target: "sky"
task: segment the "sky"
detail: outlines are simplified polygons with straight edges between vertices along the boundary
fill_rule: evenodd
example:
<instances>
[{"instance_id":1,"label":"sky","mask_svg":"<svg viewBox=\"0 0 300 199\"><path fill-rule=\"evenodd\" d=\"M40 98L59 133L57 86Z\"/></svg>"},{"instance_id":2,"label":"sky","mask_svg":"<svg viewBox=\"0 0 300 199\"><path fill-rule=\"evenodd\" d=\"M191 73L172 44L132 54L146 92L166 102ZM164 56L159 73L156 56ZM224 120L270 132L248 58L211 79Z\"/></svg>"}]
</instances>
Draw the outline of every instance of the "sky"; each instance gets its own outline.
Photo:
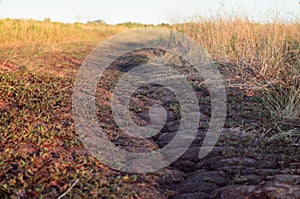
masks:
<instances>
[{"instance_id":1,"label":"sky","mask_svg":"<svg viewBox=\"0 0 300 199\"><path fill-rule=\"evenodd\" d=\"M20 18L42 20L49 17L52 21L58 21L68 23L93 21L101 19L110 24L114 24L126 22L136 22L149 24L168 23L176 23L185 21L189 21L196 18L195 16L202 16L206 17L219 15L222 16L231 14L248 17L251 21L266 22L272 20L274 16L283 21L288 22L296 18L300 19L300 0L220 0L110 0L106 1L102 0L0 0L0 18Z\"/></svg>"}]
</instances>

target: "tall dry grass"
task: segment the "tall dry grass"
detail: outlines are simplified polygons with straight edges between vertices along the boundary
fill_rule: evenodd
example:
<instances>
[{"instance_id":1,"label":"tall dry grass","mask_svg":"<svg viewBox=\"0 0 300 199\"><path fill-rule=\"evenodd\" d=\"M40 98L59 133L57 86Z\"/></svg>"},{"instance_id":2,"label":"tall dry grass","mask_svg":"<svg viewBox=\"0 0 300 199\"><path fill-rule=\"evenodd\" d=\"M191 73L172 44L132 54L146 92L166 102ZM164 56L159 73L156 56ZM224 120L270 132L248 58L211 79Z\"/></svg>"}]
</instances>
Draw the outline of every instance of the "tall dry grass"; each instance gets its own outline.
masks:
<instances>
[{"instance_id":1,"label":"tall dry grass","mask_svg":"<svg viewBox=\"0 0 300 199\"><path fill-rule=\"evenodd\" d=\"M56 22L51 22L50 20L40 21L33 20L11 19L2 19L0 22L0 43L1 47L22 47L30 45L52 45L65 43L84 42L98 42L114 34L124 31L129 28L125 26L112 26L104 24L98 24L94 23L86 24L77 23L73 24L67 24Z\"/></svg>"},{"instance_id":2,"label":"tall dry grass","mask_svg":"<svg viewBox=\"0 0 300 199\"><path fill-rule=\"evenodd\" d=\"M193 23L187 23L176 25L175 29L188 35L203 46L211 55L215 61L232 74L239 76L242 81L237 86L250 90L254 90L261 94L261 100L264 106L268 111L273 121L277 121L276 128L278 133L275 138L290 135L294 136L297 135L298 139L294 139L298 142L300 137L299 129L300 117L300 25L299 20L288 24L276 22L265 24L253 23L246 19L236 18L232 17L229 21L218 18L208 20L200 19ZM283 130L282 124L291 124L289 129Z\"/></svg>"},{"instance_id":3,"label":"tall dry grass","mask_svg":"<svg viewBox=\"0 0 300 199\"><path fill-rule=\"evenodd\" d=\"M300 23L288 24L273 23L267 24L263 24L253 23L245 19L234 18L231 20L222 20L222 18L208 20L200 19L195 23L187 23L179 25L176 25L176 30L180 31L188 35L201 44L213 57L217 61L221 63L227 63L234 64L237 70L243 76L249 75L262 78L286 76L285 72L291 70L294 66L299 65L300 35Z\"/></svg>"},{"instance_id":4,"label":"tall dry grass","mask_svg":"<svg viewBox=\"0 0 300 199\"><path fill-rule=\"evenodd\" d=\"M300 35L300 23L288 24L273 23L269 24L259 24L238 18L234 18L231 20L224 20L221 18L207 20L199 19L193 23L187 23L174 25L173 28L191 37L202 45L213 57L218 62L236 66L237 71L243 76L250 75L261 78L286 76L285 72L290 70L291 66L299 65ZM79 23L72 24L68 24L53 22L49 20L41 21L30 20L2 19L0 22L0 43L1 49L5 48L46 45L52 45L68 43L79 43L88 42L96 44L102 40L110 36L135 27L125 25L127 24L114 26L98 23L83 24Z\"/></svg>"},{"instance_id":5,"label":"tall dry grass","mask_svg":"<svg viewBox=\"0 0 300 199\"><path fill-rule=\"evenodd\" d=\"M16 19L2 19L0 22L0 72L14 70L17 68L26 68L33 72L49 72L50 67L54 68L50 58L44 58L49 56L54 53L59 54L79 54L86 55L81 51L84 49L91 49L103 40L113 35L129 29L130 28L124 25L113 26L100 23L93 23L83 24L81 23L67 24L56 22L52 22L48 18L43 21Z\"/></svg>"}]
</instances>

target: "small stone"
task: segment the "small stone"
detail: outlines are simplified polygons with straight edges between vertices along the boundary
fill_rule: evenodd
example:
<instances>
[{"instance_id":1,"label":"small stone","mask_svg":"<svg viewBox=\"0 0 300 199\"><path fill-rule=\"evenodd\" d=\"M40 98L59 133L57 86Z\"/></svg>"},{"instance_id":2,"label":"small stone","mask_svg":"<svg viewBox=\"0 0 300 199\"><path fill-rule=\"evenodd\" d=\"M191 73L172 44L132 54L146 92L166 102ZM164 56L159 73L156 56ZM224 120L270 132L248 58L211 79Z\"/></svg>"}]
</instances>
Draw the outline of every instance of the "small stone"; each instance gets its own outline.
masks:
<instances>
[{"instance_id":1,"label":"small stone","mask_svg":"<svg viewBox=\"0 0 300 199\"><path fill-rule=\"evenodd\" d=\"M190 174L188 178L192 179L193 177L195 180L197 179L204 182L211 182L221 186L226 185L228 182L227 178L228 178L225 172L221 171L208 171L198 170L200 171L196 171Z\"/></svg>"},{"instance_id":2,"label":"small stone","mask_svg":"<svg viewBox=\"0 0 300 199\"><path fill-rule=\"evenodd\" d=\"M158 144L161 148L162 147L166 145L174 138L175 134L171 133L165 133L161 135L158 139Z\"/></svg>"},{"instance_id":3,"label":"small stone","mask_svg":"<svg viewBox=\"0 0 300 199\"><path fill-rule=\"evenodd\" d=\"M273 161L261 160L260 159L257 163L257 168L272 169L277 169L279 166L279 164Z\"/></svg>"},{"instance_id":4,"label":"small stone","mask_svg":"<svg viewBox=\"0 0 300 199\"><path fill-rule=\"evenodd\" d=\"M252 185L248 186L244 185L229 185L218 189L214 191L210 194L210 198L227 199L238 199L255 198L253 194L253 192L257 190L257 187ZM258 197L261 198L265 198L263 197Z\"/></svg>"},{"instance_id":5,"label":"small stone","mask_svg":"<svg viewBox=\"0 0 300 199\"><path fill-rule=\"evenodd\" d=\"M203 182L197 179L191 179L187 178L187 179L177 185L177 187L176 191L177 191L180 193L185 193L202 192L206 192L208 193L218 188L218 186L212 183Z\"/></svg>"},{"instance_id":6,"label":"small stone","mask_svg":"<svg viewBox=\"0 0 300 199\"><path fill-rule=\"evenodd\" d=\"M233 166L244 166L251 167L255 166L257 161L255 159L249 158L242 158L237 157L233 158L229 158L223 159L217 162L216 161L215 167L221 168L220 167L232 165Z\"/></svg>"},{"instance_id":7,"label":"small stone","mask_svg":"<svg viewBox=\"0 0 300 199\"><path fill-rule=\"evenodd\" d=\"M279 182L286 183L291 183L295 184L296 181L297 183L297 180L300 181L300 175L296 175L284 174L279 174L274 176L274 180Z\"/></svg>"},{"instance_id":8,"label":"small stone","mask_svg":"<svg viewBox=\"0 0 300 199\"><path fill-rule=\"evenodd\" d=\"M241 178L243 178L246 184L254 184L254 185L258 184L264 180L264 177L259 175L244 175L246 176L241 176Z\"/></svg>"},{"instance_id":9,"label":"small stone","mask_svg":"<svg viewBox=\"0 0 300 199\"><path fill-rule=\"evenodd\" d=\"M208 194L207 193L199 192L197 193L192 193L182 194L174 197L174 199L203 199L208 197Z\"/></svg>"},{"instance_id":10,"label":"small stone","mask_svg":"<svg viewBox=\"0 0 300 199\"><path fill-rule=\"evenodd\" d=\"M170 166L177 168L175 169L179 169L181 171L185 172L189 172L193 171L193 170L195 163L188 160L182 161L179 160L175 162Z\"/></svg>"},{"instance_id":11,"label":"small stone","mask_svg":"<svg viewBox=\"0 0 300 199\"><path fill-rule=\"evenodd\" d=\"M213 167L213 166L215 162L220 160L224 158L223 156L212 156L214 157L209 157L211 158L201 160L200 162L195 165L195 170L196 170L209 167L209 168Z\"/></svg>"}]
</instances>

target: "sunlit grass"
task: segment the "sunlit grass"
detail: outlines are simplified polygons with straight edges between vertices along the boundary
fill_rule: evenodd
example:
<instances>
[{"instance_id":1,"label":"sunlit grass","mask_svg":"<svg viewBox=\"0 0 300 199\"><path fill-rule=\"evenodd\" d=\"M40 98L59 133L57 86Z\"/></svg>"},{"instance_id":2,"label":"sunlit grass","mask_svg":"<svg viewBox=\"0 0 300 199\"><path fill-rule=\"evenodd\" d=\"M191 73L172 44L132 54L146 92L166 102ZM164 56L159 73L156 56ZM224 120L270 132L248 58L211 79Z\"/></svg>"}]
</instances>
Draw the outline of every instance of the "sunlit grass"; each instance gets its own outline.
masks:
<instances>
[{"instance_id":1,"label":"sunlit grass","mask_svg":"<svg viewBox=\"0 0 300 199\"><path fill-rule=\"evenodd\" d=\"M240 80L237 85L241 88L262 93L263 103L273 119L295 119L299 121L300 117L299 113L300 109L300 82L300 25L299 20L288 24L276 22L264 24L250 22L249 20L236 17L232 17L229 21L218 18L208 20L200 18L193 23L188 23L180 24L175 26L176 30L188 35L203 46L209 52L213 59L229 72L231 76L237 76Z\"/></svg>"},{"instance_id":2,"label":"sunlit grass","mask_svg":"<svg viewBox=\"0 0 300 199\"><path fill-rule=\"evenodd\" d=\"M64 43L77 42L98 42L112 35L128 29L126 26L112 26L104 24L92 24L94 23L86 24L77 23L73 24L67 24L56 22L52 22L49 20L42 21L30 20L25 20L5 19L0 21L0 43L2 47L14 47L30 45L32 46L37 45L52 45Z\"/></svg>"},{"instance_id":3,"label":"sunlit grass","mask_svg":"<svg viewBox=\"0 0 300 199\"><path fill-rule=\"evenodd\" d=\"M199 19L198 22L176 25L176 29L188 35L198 42L219 62L234 64L236 67L236 72L239 72L243 76L249 75L263 78L268 77L279 77L284 74L283 72L288 70L292 67L299 63L300 39L300 23L288 24L273 23L269 24L260 24L251 22L245 19L234 18L229 21L224 20L221 18L207 20L203 19Z\"/></svg>"}]
</instances>

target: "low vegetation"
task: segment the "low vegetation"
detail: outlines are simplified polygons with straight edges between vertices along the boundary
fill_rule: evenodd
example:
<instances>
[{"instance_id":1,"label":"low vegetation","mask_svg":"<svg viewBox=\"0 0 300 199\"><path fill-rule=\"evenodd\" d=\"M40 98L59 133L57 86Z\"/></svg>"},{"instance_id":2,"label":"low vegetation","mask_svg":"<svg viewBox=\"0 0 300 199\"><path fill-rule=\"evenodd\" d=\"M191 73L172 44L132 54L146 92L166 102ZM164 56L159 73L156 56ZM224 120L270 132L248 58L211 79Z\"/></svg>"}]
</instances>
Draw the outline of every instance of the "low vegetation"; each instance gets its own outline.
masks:
<instances>
[{"instance_id":1,"label":"low vegetation","mask_svg":"<svg viewBox=\"0 0 300 199\"><path fill-rule=\"evenodd\" d=\"M132 183L137 181L136 176L121 174L102 165L86 153L81 143L77 140L71 114L71 97L73 84L77 70L88 53L100 42L113 35L133 28L150 27L172 28L190 36L208 51L224 75L228 89L237 88L244 92L245 97L251 98L252 102L258 104L249 114L259 121L258 131L265 140L282 142L299 146L300 134L300 25L299 21L287 24L279 23L258 24L239 18L234 18L228 21L220 19L210 20L199 19L195 22L172 25L164 24L156 26L131 23L126 23L112 26L104 23L83 23L67 24L52 22L48 19L43 21L6 19L0 20L0 197L27 197L31 198L56 197L62 194L78 179L77 188L70 192L68 196L90 197L111 196L116 198L125 197L132 198L155 197L157 193L148 188L156 176L148 175L139 176L137 186ZM239 106L232 97L229 107Z\"/></svg>"}]
</instances>

